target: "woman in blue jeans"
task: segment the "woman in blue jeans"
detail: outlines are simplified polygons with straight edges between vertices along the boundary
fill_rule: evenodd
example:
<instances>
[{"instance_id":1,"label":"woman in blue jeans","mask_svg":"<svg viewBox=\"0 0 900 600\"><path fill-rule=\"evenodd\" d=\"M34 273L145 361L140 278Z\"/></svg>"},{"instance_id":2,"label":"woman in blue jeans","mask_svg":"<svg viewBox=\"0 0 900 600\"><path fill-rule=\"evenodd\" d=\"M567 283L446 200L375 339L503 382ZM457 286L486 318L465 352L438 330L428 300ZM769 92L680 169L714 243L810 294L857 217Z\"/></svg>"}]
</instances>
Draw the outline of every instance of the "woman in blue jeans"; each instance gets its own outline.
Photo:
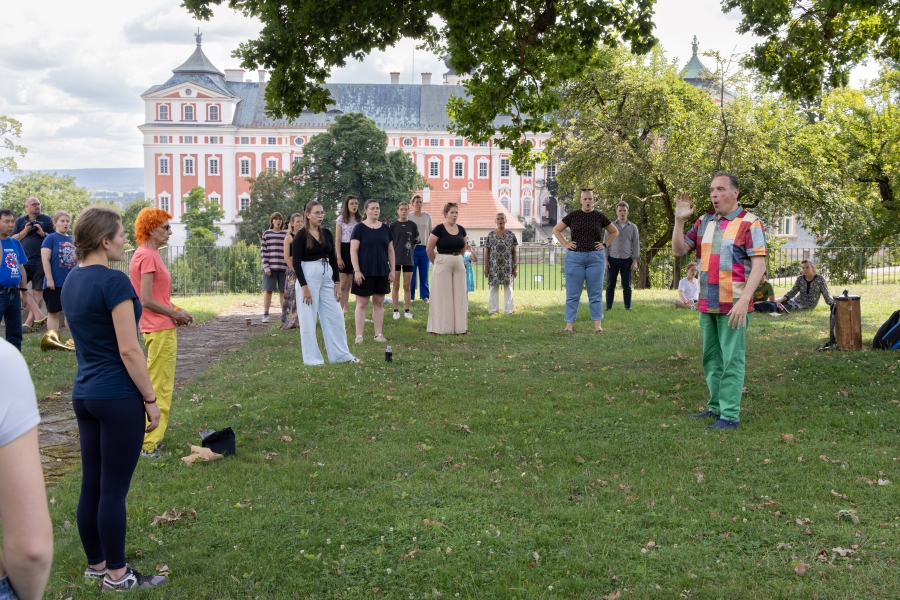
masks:
<instances>
[{"instance_id":1,"label":"woman in blue jeans","mask_svg":"<svg viewBox=\"0 0 900 600\"><path fill-rule=\"evenodd\" d=\"M554 228L553 233L558 242L568 249L565 259L566 293L565 327L564 332L572 333L578 310L583 287L586 282L590 310L595 332L602 332L604 275L606 270L606 249L617 237L618 231L608 218L601 212L594 212L594 198L592 189L582 189L580 201L582 208L567 215ZM571 242L565 240L562 233L566 228L570 229ZM602 239L605 231L610 232L605 244Z\"/></svg>"}]
</instances>

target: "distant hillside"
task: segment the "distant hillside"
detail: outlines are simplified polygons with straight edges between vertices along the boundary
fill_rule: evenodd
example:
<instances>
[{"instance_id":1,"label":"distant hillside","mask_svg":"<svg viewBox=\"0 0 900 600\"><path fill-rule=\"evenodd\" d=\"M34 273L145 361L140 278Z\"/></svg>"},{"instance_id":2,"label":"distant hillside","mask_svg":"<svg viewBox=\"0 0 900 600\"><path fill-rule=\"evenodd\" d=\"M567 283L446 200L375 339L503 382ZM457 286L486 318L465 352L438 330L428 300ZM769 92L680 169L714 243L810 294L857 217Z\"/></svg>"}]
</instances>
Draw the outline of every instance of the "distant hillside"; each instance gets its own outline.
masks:
<instances>
[{"instance_id":1,"label":"distant hillside","mask_svg":"<svg viewBox=\"0 0 900 600\"><path fill-rule=\"evenodd\" d=\"M142 196L144 189L144 168L97 168L95 169L43 169L38 172L53 173L75 176L77 185L91 191L98 191L129 192L136 193ZM3 171L0 175L0 184L5 183L13 179L16 175Z\"/></svg>"}]
</instances>

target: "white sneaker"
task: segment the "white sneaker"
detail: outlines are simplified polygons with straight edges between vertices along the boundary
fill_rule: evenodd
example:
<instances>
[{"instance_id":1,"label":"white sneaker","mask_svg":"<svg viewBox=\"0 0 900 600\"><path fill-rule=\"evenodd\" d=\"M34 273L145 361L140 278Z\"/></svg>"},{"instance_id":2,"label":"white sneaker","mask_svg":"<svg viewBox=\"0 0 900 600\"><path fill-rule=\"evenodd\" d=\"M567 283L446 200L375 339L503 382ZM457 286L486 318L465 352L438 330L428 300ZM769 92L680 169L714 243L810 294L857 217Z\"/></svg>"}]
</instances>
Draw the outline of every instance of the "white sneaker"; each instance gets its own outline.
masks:
<instances>
[{"instance_id":1,"label":"white sneaker","mask_svg":"<svg viewBox=\"0 0 900 600\"><path fill-rule=\"evenodd\" d=\"M362 344L364 339L363 336L357 336L355 339L355 343L358 344Z\"/></svg>"},{"instance_id":2,"label":"white sneaker","mask_svg":"<svg viewBox=\"0 0 900 600\"><path fill-rule=\"evenodd\" d=\"M400 319L400 315L399 311L394 311L393 314L393 318L394 320L398 320Z\"/></svg>"},{"instance_id":3,"label":"white sneaker","mask_svg":"<svg viewBox=\"0 0 900 600\"><path fill-rule=\"evenodd\" d=\"M264 315L262 318L262 323L264 323L265 324L270 322L270 318L269 315Z\"/></svg>"},{"instance_id":4,"label":"white sneaker","mask_svg":"<svg viewBox=\"0 0 900 600\"><path fill-rule=\"evenodd\" d=\"M406 311L403 316L407 319L412 319L413 317L413 316L410 311Z\"/></svg>"},{"instance_id":5,"label":"white sneaker","mask_svg":"<svg viewBox=\"0 0 900 600\"><path fill-rule=\"evenodd\" d=\"M374 341L381 343L386 343L387 339L382 335L384 334L379 334L374 337Z\"/></svg>"}]
</instances>

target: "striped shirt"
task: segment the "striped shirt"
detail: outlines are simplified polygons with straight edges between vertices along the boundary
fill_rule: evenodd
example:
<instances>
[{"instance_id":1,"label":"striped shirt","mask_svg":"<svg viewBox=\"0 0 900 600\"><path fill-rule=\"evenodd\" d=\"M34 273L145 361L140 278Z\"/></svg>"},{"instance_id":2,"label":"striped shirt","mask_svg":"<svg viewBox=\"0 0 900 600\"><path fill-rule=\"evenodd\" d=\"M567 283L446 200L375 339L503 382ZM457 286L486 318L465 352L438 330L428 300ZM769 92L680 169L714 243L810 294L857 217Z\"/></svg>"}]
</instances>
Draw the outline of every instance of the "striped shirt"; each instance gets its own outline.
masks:
<instances>
[{"instance_id":1,"label":"striped shirt","mask_svg":"<svg viewBox=\"0 0 900 600\"><path fill-rule=\"evenodd\" d=\"M698 311L715 314L727 314L743 293L751 268L751 257L766 257L766 243L763 225L759 218L739 206L725 217L718 217L714 211L702 216L684 236L685 243L696 250L699 265L700 297ZM752 296L748 306L748 313L754 310Z\"/></svg>"},{"instance_id":2,"label":"striped shirt","mask_svg":"<svg viewBox=\"0 0 900 600\"><path fill-rule=\"evenodd\" d=\"M287 271L287 265L284 259L284 251L283 246L287 230L283 230L277 231L270 229L263 234L260 250L263 270L280 271Z\"/></svg>"}]
</instances>

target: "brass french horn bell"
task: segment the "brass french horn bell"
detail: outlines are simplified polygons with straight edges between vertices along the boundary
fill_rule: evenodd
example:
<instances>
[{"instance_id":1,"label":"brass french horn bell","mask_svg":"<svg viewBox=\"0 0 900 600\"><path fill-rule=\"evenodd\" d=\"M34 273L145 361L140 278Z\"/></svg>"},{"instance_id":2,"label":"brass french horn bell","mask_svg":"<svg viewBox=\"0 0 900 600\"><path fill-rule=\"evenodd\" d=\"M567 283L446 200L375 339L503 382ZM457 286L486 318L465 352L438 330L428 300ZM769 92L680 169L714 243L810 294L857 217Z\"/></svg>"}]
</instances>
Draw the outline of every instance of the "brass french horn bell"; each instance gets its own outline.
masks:
<instances>
[{"instance_id":1,"label":"brass french horn bell","mask_svg":"<svg viewBox=\"0 0 900 600\"><path fill-rule=\"evenodd\" d=\"M71 339L64 343L60 342L59 333L57 330L48 330L42 338L40 347L43 352L54 350L75 351L74 343Z\"/></svg>"}]
</instances>

